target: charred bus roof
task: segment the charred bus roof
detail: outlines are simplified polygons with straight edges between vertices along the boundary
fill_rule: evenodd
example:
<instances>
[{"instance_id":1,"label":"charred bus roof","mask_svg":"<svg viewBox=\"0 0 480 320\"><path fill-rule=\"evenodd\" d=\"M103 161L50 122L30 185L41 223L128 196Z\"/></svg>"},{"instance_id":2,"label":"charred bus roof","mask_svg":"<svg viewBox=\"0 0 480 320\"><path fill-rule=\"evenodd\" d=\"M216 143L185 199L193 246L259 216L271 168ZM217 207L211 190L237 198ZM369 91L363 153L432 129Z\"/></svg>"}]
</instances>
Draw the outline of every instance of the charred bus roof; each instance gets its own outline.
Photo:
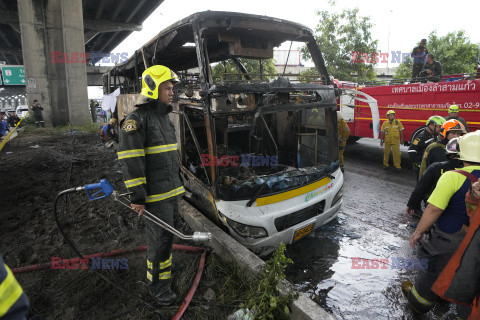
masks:
<instances>
[{"instance_id":1,"label":"charred bus roof","mask_svg":"<svg viewBox=\"0 0 480 320\"><path fill-rule=\"evenodd\" d=\"M313 36L312 30L304 25L281 19L257 15L232 12L212 11L206 11L193 14L175 23L160 32L152 39L139 49L125 62L114 67L109 73L133 79L138 78L148 66L159 64L165 65L176 71L186 70L199 67L199 62L197 58L198 41L195 37L201 38L208 51L208 60L204 63L209 64L235 57L255 59L266 59L273 58L273 48L286 41L306 42L312 55L312 59L324 79L326 84L330 84L322 56Z\"/></svg>"}]
</instances>

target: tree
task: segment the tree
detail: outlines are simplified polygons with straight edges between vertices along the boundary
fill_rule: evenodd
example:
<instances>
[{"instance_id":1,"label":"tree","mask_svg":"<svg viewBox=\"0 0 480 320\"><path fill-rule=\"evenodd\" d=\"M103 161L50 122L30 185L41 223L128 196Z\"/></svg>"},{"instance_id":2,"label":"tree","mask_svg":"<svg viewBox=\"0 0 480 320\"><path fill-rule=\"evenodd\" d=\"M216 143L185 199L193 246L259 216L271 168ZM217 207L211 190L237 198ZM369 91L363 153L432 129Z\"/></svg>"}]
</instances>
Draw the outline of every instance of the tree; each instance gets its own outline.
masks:
<instances>
[{"instance_id":1,"label":"tree","mask_svg":"<svg viewBox=\"0 0 480 320\"><path fill-rule=\"evenodd\" d=\"M404 62L403 62L399 65L395 71L394 79L402 79L411 78L412 74L413 62L411 58L407 57Z\"/></svg>"},{"instance_id":2,"label":"tree","mask_svg":"<svg viewBox=\"0 0 480 320\"><path fill-rule=\"evenodd\" d=\"M241 72L235 64L231 59L219 63L212 67L212 74L215 81L219 81L222 73L236 73L240 74ZM246 69L248 73L254 75L251 79L260 79L259 75L260 73L260 61L257 59L239 59ZM275 74L276 72L274 63L274 59L262 59L263 70L263 74ZM264 77L264 79L269 79L272 77ZM226 78L231 80L231 76Z\"/></svg>"},{"instance_id":3,"label":"tree","mask_svg":"<svg viewBox=\"0 0 480 320\"><path fill-rule=\"evenodd\" d=\"M299 81L304 83L308 83L312 82L316 80L321 76L316 68L309 68L302 72L301 72L299 77L298 78Z\"/></svg>"},{"instance_id":4,"label":"tree","mask_svg":"<svg viewBox=\"0 0 480 320\"><path fill-rule=\"evenodd\" d=\"M466 37L464 30L449 32L446 36L439 37L436 31L432 31L429 35L427 45L428 51L434 55L434 59L438 61L442 64L443 74L472 73L476 72L476 65L478 50L478 44L471 43L470 39ZM410 74L404 73L398 78L406 78L411 77L411 71L412 65L405 61L400 64L396 72L396 77L398 69L406 70L410 68Z\"/></svg>"},{"instance_id":5,"label":"tree","mask_svg":"<svg viewBox=\"0 0 480 320\"><path fill-rule=\"evenodd\" d=\"M336 78L347 81L370 81L376 79L376 75L373 69L373 65L377 62L378 56L376 56L378 40L373 40L371 33L372 24L369 17L358 16L358 7L354 9L343 9L341 13L330 13L327 11L316 11L319 18L319 22L315 30L315 39L321 50L324 58L329 75L333 75ZM302 54L304 59L309 59L310 55L306 46L302 48ZM335 4L331 2L332 7Z\"/></svg>"}]
</instances>

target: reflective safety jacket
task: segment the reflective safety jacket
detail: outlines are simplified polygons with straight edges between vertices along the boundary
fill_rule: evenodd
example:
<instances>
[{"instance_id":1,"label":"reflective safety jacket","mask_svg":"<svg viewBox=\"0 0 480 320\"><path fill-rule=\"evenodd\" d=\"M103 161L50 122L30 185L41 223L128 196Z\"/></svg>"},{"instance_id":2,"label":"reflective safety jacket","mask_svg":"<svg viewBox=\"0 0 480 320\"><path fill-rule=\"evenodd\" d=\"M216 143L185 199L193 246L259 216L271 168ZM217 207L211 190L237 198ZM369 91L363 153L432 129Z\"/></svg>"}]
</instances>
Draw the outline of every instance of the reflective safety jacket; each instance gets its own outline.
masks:
<instances>
[{"instance_id":1,"label":"reflective safety jacket","mask_svg":"<svg viewBox=\"0 0 480 320\"><path fill-rule=\"evenodd\" d=\"M0 318L5 320L12 319L25 319L29 308L29 301L20 285L9 268L4 262L2 257L0 255Z\"/></svg>"},{"instance_id":2,"label":"reflective safety jacket","mask_svg":"<svg viewBox=\"0 0 480 320\"><path fill-rule=\"evenodd\" d=\"M432 291L443 299L460 304L471 305L472 311L468 319L471 320L480 319L480 274L478 267L480 264L480 198L474 197L469 189L465 197L467 212L469 219L469 225L468 230L463 240L454 254L432 287ZM476 177L470 177L471 181L476 179Z\"/></svg>"},{"instance_id":3,"label":"reflective safety jacket","mask_svg":"<svg viewBox=\"0 0 480 320\"><path fill-rule=\"evenodd\" d=\"M185 192L179 176L179 158L174 126L168 117L168 113L172 111L172 107L154 100L137 106L136 110L129 114L123 123L120 132L118 157L124 165L125 186L132 192L131 201L135 204L147 204L165 200L179 195Z\"/></svg>"},{"instance_id":4,"label":"reflective safety jacket","mask_svg":"<svg viewBox=\"0 0 480 320\"><path fill-rule=\"evenodd\" d=\"M446 148L446 144L445 140L439 140L439 141L432 143L425 149L420 167L419 178L423 175L428 167L432 164L438 162L442 162L447 160L445 146Z\"/></svg>"},{"instance_id":5,"label":"reflective safety jacket","mask_svg":"<svg viewBox=\"0 0 480 320\"><path fill-rule=\"evenodd\" d=\"M402 124L398 119L394 119L391 123L389 120L384 121L381 127L381 131L383 131L385 135L384 142L385 140L385 144L399 144L400 142L400 132L405 129L404 128Z\"/></svg>"}]
</instances>

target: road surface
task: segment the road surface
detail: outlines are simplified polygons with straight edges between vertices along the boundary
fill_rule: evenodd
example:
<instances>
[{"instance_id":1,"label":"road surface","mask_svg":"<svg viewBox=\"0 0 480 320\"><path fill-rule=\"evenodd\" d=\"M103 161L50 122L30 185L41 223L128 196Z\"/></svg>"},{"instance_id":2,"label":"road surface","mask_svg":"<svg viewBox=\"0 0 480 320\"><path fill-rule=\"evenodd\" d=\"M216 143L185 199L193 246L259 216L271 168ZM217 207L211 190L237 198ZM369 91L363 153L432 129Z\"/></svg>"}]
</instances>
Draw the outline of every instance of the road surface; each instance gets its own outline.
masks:
<instances>
[{"instance_id":1,"label":"road surface","mask_svg":"<svg viewBox=\"0 0 480 320\"><path fill-rule=\"evenodd\" d=\"M402 171L398 173L382 169L383 149L380 148L378 140L362 139L356 143L347 145L345 153L345 168L344 201L338 219L319 229L314 234L288 247L288 254L294 261L294 265L287 270L287 278L298 286L300 290L309 294L312 299L331 312L339 319L453 319L454 308L446 303L442 303L422 318L412 312L400 290L401 281L407 279L413 280L418 269L422 267L408 241L418 221L405 214L406 204L415 184L415 177L408 156L406 147L401 147L402 155ZM385 259L378 263L372 263L372 259Z\"/></svg>"}]
</instances>

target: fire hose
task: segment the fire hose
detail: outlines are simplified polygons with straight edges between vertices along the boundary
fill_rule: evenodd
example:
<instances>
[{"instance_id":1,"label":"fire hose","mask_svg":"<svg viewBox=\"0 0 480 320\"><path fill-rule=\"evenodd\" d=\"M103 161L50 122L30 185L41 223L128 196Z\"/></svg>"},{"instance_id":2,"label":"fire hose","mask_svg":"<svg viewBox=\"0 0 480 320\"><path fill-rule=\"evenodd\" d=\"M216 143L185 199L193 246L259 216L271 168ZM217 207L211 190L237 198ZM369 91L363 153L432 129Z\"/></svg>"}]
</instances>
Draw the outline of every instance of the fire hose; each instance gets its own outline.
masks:
<instances>
[{"instance_id":1,"label":"fire hose","mask_svg":"<svg viewBox=\"0 0 480 320\"><path fill-rule=\"evenodd\" d=\"M107 180L103 179L98 183L85 185L84 187L77 187L64 190L58 193L54 201L54 215L55 221L61 235L78 257L85 257L75 246L70 240L64 231L60 223L58 216L57 207L59 199L63 196L72 193L77 193L85 191L90 200L97 200L107 197L112 193L115 201L129 208L134 211L136 211L121 199L128 201L125 197L128 194L118 194ZM212 237L211 233L196 232L192 235L185 235L172 227L165 222L146 210L142 216L160 227L184 240L190 240L198 242L210 241ZM178 249L188 251L202 252L202 256L199 265L198 271L191 289L190 289L179 310L173 319L180 319L188 306L199 283L205 259L206 251L204 248L186 246L174 245ZM123 288L108 278L96 269L92 269L95 273L107 282L119 290L131 296L140 301L154 310L158 311L157 307L146 301L136 294ZM35 267L24 267L19 273L31 269L35 269ZM125 314L123 313L117 316Z\"/></svg>"}]
</instances>

